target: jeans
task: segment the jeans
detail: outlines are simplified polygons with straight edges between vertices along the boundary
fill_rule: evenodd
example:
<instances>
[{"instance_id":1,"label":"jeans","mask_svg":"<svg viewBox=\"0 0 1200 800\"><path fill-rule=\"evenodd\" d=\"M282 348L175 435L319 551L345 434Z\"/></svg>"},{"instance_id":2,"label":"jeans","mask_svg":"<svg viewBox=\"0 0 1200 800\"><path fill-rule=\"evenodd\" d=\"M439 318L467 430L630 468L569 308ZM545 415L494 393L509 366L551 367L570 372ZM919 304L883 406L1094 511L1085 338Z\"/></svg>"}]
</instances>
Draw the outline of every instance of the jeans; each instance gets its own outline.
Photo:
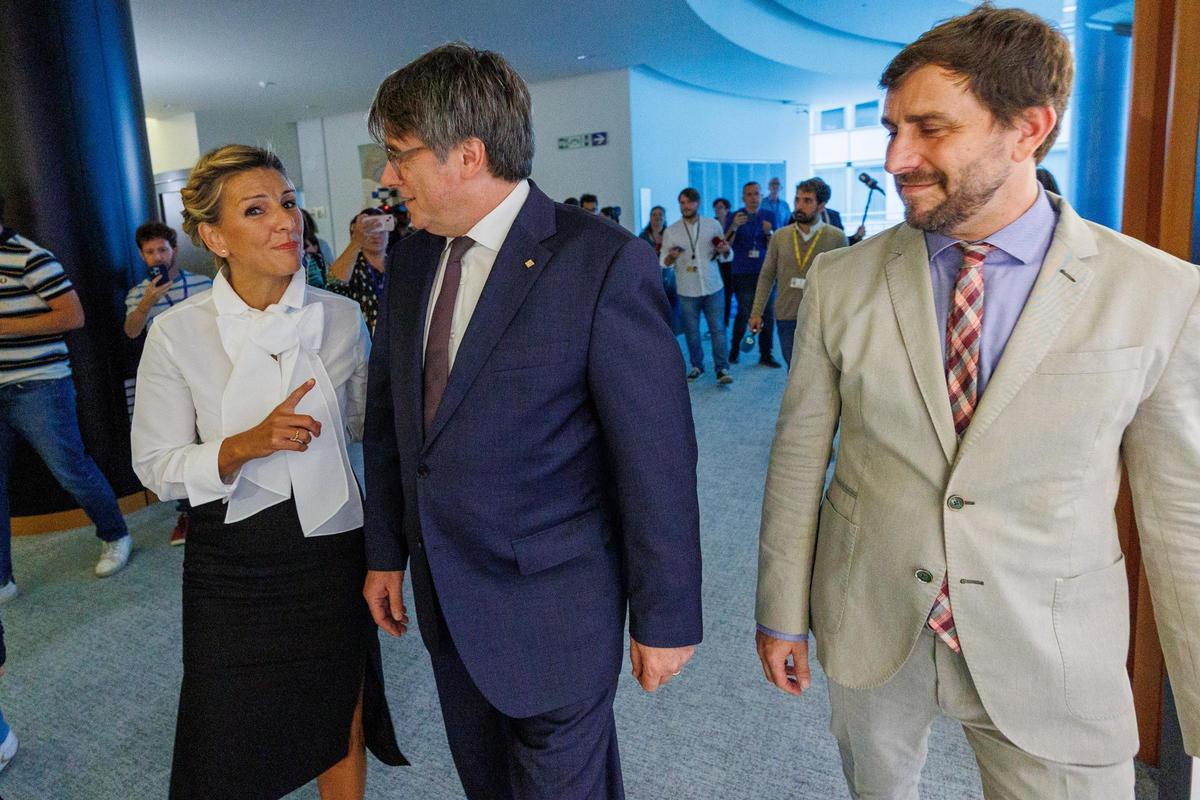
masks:
<instances>
[{"instance_id":1,"label":"jeans","mask_svg":"<svg viewBox=\"0 0 1200 800\"><path fill-rule=\"evenodd\" d=\"M789 370L790 366L797 321L777 319L776 326L779 336L782 353Z\"/></svg>"},{"instance_id":2,"label":"jeans","mask_svg":"<svg viewBox=\"0 0 1200 800\"><path fill-rule=\"evenodd\" d=\"M64 489L70 493L96 526L96 534L103 541L110 542L124 537L128 531L113 490L93 460L85 452L78 424L74 387L71 377L51 380L33 380L0 386L0 586L13 580L10 509L8 490L10 466L18 435L29 443Z\"/></svg>"},{"instance_id":3,"label":"jeans","mask_svg":"<svg viewBox=\"0 0 1200 800\"><path fill-rule=\"evenodd\" d=\"M725 326L721 322L721 316L724 303L724 293L722 289L711 294L699 297L679 296L680 300L684 331L692 367L704 369L704 358L699 326L701 312L705 317L708 327L712 346L714 366L717 371L728 370L729 366Z\"/></svg>"},{"instance_id":4,"label":"jeans","mask_svg":"<svg viewBox=\"0 0 1200 800\"><path fill-rule=\"evenodd\" d=\"M734 348L734 359L737 360L740 346L745 335L754 301L759 275L755 274L734 274L732 278L737 304L737 311L734 321L731 347ZM775 293L773 289L763 310L763 326L758 338L758 342L761 359L768 360L772 358L774 339L774 307Z\"/></svg>"}]
</instances>

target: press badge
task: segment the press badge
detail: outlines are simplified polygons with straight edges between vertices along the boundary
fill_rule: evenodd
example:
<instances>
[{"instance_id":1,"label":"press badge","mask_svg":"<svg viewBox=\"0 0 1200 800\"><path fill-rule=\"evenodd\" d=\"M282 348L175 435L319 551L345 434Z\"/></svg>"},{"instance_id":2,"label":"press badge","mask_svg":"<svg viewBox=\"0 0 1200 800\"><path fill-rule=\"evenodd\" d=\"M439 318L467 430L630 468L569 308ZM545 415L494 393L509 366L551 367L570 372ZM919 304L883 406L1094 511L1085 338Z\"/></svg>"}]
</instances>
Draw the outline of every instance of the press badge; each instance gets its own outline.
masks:
<instances>
[{"instance_id":1,"label":"press badge","mask_svg":"<svg viewBox=\"0 0 1200 800\"><path fill-rule=\"evenodd\" d=\"M760 256L760 251L757 249L751 249L748 253L748 258L753 259L758 259Z\"/></svg>"},{"instance_id":2,"label":"press badge","mask_svg":"<svg viewBox=\"0 0 1200 800\"><path fill-rule=\"evenodd\" d=\"M806 278L802 277L793 277L790 281L790 287L794 289L804 289L806 286Z\"/></svg>"}]
</instances>

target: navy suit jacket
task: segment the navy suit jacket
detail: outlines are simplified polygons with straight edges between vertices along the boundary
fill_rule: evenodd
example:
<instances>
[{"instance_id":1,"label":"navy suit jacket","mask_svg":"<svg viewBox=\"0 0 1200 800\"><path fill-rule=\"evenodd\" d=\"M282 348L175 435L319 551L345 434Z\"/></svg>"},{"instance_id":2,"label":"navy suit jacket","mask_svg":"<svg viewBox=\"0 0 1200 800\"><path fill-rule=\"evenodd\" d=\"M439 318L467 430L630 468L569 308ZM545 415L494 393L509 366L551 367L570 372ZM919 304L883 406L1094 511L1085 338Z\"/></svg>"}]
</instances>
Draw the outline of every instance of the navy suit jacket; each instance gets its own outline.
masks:
<instances>
[{"instance_id":1,"label":"navy suit jacket","mask_svg":"<svg viewBox=\"0 0 1200 800\"><path fill-rule=\"evenodd\" d=\"M423 640L436 656L447 631L477 686L490 703L510 717L532 716L579 701L612 687L621 668L626 608L632 636L643 644L666 647L696 644L701 640L701 566L696 485L696 443L682 357L672 330L658 263L651 247L621 228L575 207L555 203L534 185L502 247L456 355L441 404L427 434L422 431L422 354L427 304L446 239L420 231L400 242L394 251L371 354L365 439L367 557L371 570L409 569Z\"/></svg>"}]
</instances>

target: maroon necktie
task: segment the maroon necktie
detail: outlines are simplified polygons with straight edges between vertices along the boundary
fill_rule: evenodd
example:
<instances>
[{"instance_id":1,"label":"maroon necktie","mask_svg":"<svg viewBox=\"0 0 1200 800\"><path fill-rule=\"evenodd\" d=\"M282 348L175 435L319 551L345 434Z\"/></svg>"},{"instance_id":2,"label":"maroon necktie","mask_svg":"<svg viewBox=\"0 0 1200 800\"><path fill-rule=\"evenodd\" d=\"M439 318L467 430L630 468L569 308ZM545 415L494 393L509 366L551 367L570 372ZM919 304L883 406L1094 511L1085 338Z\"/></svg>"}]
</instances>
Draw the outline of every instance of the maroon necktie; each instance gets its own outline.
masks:
<instances>
[{"instance_id":1,"label":"maroon necktie","mask_svg":"<svg viewBox=\"0 0 1200 800\"><path fill-rule=\"evenodd\" d=\"M424 430L428 432L446 389L450 367L449 360L449 343L452 325L454 308L461 279L462 257L475 242L468 237L462 236L452 240L440 292L437 296L430 322L426 344L423 379Z\"/></svg>"}]
</instances>

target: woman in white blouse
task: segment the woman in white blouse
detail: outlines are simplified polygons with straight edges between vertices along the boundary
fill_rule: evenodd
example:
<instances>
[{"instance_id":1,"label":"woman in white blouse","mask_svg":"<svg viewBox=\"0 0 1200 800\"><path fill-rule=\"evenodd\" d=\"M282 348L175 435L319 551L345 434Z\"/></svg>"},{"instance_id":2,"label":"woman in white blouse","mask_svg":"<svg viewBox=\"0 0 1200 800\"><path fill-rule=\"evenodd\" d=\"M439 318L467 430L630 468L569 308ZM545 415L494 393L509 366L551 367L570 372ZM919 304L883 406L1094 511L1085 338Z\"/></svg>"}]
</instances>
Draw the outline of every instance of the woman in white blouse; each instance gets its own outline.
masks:
<instances>
[{"instance_id":1,"label":"woman in white blouse","mask_svg":"<svg viewBox=\"0 0 1200 800\"><path fill-rule=\"evenodd\" d=\"M149 333L140 365L132 435L134 468L144 484L164 499L190 499L193 509L183 573L183 676L170 790L171 798L279 798L316 778L322 799L364 797L366 776L364 744L383 762L402 765L383 691L377 635L360 590L365 576L360 492L346 453L346 440L362 436L369 338L357 303L307 285L301 267L303 226L293 187L276 155L258 148L230 144L202 156L183 191L185 233L212 253L220 270L211 290L162 313Z\"/></svg>"}]
</instances>

